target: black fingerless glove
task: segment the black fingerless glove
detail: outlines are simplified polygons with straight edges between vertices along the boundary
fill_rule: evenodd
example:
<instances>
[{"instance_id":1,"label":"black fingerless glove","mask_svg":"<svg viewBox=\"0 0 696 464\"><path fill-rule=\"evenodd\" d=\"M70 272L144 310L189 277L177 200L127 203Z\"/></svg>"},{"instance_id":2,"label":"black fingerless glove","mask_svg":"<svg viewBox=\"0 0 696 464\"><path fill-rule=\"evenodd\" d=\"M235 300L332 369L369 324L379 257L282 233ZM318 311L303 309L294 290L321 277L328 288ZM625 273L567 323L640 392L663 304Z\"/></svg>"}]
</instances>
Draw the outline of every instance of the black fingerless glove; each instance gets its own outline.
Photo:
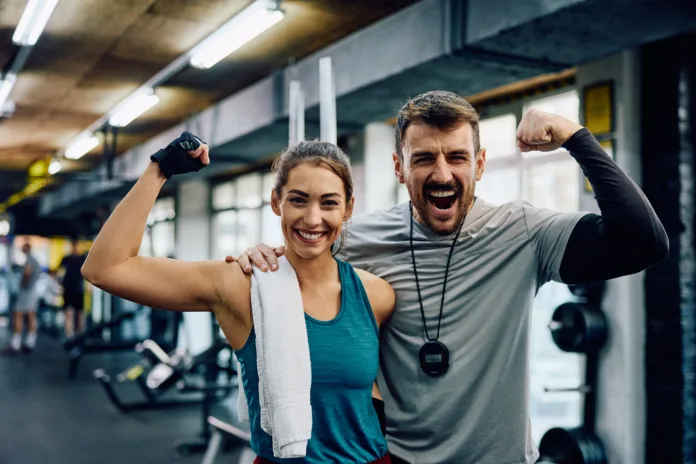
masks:
<instances>
[{"instance_id":1,"label":"black fingerless glove","mask_svg":"<svg viewBox=\"0 0 696 464\"><path fill-rule=\"evenodd\" d=\"M151 156L151 161L159 163L160 169L167 179L176 174L183 174L191 172L196 172L206 166L197 158L192 158L187 152L194 151L204 143L190 132L185 131L165 148L160 150Z\"/></svg>"}]
</instances>

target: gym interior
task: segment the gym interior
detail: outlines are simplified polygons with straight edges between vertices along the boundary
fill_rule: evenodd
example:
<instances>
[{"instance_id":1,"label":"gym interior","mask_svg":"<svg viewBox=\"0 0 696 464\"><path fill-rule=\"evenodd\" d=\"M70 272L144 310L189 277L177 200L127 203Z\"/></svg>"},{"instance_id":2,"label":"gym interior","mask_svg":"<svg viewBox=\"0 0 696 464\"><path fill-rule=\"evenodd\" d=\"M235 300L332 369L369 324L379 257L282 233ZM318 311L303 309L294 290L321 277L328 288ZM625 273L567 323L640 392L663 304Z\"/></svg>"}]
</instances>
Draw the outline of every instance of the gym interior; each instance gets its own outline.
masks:
<instances>
[{"instance_id":1,"label":"gym interior","mask_svg":"<svg viewBox=\"0 0 696 464\"><path fill-rule=\"evenodd\" d=\"M150 214L139 254L188 260L224 260L260 243L282 245L280 221L270 206L273 158L291 143L310 138L333 142L348 154L354 178L355 214L369 213L408 201L408 191L393 175L395 114L409 98L430 90L449 90L465 97L480 114L480 140L487 153L486 172L476 186L476 195L496 204L519 200L558 211L598 211L591 186L565 148L541 154L519 152L515 131L524 113L532 108L559 114L588 128L606 151L645 193L669 235L669 258L642 272L580 289L549 281L537 293L532 314L529 411L534 440L556 450L556 463L665 464L696 463L696 189L696 3L692 0L560 0L552 2L501 0L280 1L72 0L0 0L0 235L0 346L8 344L27 242L40 266L37 341L31 353L0 358L0 463L252 463L248 427L236 415L238 383L233 353L210 312L171 313L139 305L84 284L84 329L66 337L61 295L49 291L72 242L85 254L111 212L137 180L153 154L187 130L209 145L211 164L203 170L168 179ZM571 328L562 305L580 302L589 308ZM269 14L262 27L249 18L260 11Z\"/></svg>"}]
</instances>

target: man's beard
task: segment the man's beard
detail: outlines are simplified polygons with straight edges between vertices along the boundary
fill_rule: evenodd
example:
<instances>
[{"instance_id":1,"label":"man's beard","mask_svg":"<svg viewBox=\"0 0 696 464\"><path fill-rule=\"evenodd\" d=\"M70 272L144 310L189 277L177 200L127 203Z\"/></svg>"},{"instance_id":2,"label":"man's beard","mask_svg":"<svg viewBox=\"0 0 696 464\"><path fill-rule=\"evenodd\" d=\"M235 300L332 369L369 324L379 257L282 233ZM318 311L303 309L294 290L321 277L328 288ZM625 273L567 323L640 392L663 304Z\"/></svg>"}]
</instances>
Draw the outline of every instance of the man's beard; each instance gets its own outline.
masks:
<instances>
[{"instance_id":1,"label":"man's beard","mask_svg":"<svg viewBox=\"0 0 696 464\"><path fill-rule=\"evenodd\" d=\"M429 183L425 185L421 191L415 192L409 187L408 188L411 200L421 222L435 233L443 236L450 235L456 232L461 224L464 220L474 200L474 190L473 185L465 189L462 185L456 182L445 184L439 184ZM431 207L432 201L428 199L428 193L435 191L443 191L446 190L454 190L455 194L454 207L455 208L450 219L445 222L435 217L431 213Z\"/></svg>"}]
</instances>

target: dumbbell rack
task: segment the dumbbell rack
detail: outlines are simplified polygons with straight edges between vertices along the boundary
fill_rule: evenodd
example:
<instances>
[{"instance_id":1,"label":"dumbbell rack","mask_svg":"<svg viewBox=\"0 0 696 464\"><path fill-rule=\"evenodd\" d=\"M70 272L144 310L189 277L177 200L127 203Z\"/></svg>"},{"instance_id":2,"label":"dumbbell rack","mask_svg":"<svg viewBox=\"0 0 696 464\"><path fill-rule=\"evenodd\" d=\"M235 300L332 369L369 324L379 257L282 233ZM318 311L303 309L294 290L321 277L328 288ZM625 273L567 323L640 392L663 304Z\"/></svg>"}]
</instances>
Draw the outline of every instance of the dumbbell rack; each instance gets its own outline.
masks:
<instances>
[{"instance_id":1,"label":"dumbbell rack","mask_svg":"<svg viewBox=\"0 0 696 464\"><path fill-rule=\"evenodd\" d=\"M558 464L607 464L606 452L602 443L595 433L596 419L598 373L599 363L599 353L605 344L608 336L607 323L600 305L604 294L604 281L584 285L568 286L572 292L580 301L564 303L555 309L549 327L554 341L561 351L585 354L585 378L582 386L567 388L545 388L545 392L576 392L584 394L583 421L580 427L570 429L558 427L548 430L542 438L539 447L541 457L539 463L544 462Z\"/></svg>"}]
</instances>

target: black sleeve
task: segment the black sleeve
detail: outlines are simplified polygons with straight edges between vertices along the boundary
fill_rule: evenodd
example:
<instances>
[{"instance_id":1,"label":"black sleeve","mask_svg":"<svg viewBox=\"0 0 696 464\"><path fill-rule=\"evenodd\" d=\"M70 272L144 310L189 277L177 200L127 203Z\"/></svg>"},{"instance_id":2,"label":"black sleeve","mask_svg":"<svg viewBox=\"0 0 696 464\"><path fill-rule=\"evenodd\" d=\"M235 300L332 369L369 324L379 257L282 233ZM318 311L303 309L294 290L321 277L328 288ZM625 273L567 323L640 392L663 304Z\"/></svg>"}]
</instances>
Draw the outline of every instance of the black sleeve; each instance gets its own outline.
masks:
<instances>
[{"instance_id":1,"label":"black sleeve","mask_svg":"<svg viewBox=\"0 0 696 464\"><path fill-rule=\"evenodd\" d=\"M383 401L373 397L372 400L373 406L377 415L379 421L381 432L382 430L383 435L386 435L386 426L385 407Z\"/></svg>"},{"instance_id":2,"label":"black sleeve","mask_svg":"<svg viewBox=\"0 0 696 464\"><path fill-rule=\"evenodd\" d=\"M564 146L576 160L593 188L601 215L589 214L580 219L574 228L566 246L560 269L560 276L565 283L571 284L610 279L639 272L667 257L669 246L668 237L659 219L644 194L607 154L588 130L583 128L571 137Z\"/></svg>"}]
</instances>

